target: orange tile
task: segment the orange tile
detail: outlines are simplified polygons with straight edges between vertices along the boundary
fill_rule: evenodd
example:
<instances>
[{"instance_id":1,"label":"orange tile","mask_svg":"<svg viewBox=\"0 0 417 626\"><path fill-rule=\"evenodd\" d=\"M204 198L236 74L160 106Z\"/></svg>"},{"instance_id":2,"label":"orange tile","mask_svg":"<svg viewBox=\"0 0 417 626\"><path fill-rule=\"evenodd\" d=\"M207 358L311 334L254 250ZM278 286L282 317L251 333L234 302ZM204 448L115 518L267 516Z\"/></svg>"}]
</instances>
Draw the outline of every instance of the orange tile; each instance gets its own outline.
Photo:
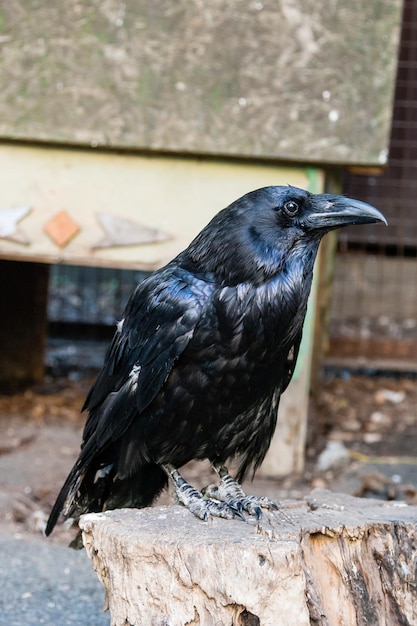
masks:
<instances>
[{"instance_id":1,"label":"orange tile","mask_svg":"<svg viewBox=\"0 0 417 626\"><path fill-rule=\"evenodd\" d=\"M76 236L80 230L79 226L64 209L56 214L45 224L44 229L45 231L55 244L61 247L66 246L72 238Z\"/></svg>"}]
</instances>

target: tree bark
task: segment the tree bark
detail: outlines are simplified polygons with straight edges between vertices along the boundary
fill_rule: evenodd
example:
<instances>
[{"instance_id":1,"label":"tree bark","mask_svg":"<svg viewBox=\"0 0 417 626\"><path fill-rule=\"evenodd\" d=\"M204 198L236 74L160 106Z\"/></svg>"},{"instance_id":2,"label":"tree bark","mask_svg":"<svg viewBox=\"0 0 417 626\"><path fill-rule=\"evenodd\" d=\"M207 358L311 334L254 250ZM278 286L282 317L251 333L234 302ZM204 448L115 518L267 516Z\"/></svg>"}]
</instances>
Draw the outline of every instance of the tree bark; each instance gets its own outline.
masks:
<instances>
[{"instance_id":1,"label":"tree bark","mask_svg":"<svg viewBox=\"0 0 417 626\"><path fill-rule=\"evenodd\" d=\"M282 502L278 513L265 512L261 523L251 519L247 522L213 519L205 523L198 520L182 507L174 506L134 510L127 509L83 516L80 521L84 543L93 565L105 588L112 626L179 626L411 626L417 623L417 508L401 504L354 498L350 496L316 490L302 502Z\"/></svg>"}]
</instances>

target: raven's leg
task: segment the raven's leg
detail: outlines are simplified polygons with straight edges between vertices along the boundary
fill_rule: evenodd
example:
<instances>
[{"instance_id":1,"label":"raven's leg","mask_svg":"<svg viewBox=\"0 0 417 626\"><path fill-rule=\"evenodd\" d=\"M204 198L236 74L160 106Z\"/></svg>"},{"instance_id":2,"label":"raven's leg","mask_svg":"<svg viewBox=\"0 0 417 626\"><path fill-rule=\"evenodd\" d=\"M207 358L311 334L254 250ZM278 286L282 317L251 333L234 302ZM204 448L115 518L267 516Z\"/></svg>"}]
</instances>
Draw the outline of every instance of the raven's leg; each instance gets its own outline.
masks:
<instances>
[{"instance_id":1,"label":"raven's leg","mask_svg":"<svg viewBox=\"0 0 417 626\"><path fill-rule=\"evenodd\" d=\"M219 464L213 463L212 466L218 475L220 479L219 485L210 485L203 490L204 495L226 503L230 506L240 511L244 510L260 519L262 516L262 508L273 510L278 510L278 505L267 497L247 496L238 482L230 476L226 467Z\"/></svg>"},{"instance_id":2,"label":"raven's leg","mask_svg":"<svg viewBox=\"0 0 417 626\"><path fill-rule=\"evenodd\" d=\"M172 480L175 488L175 494L178 501L188 508L195 516L205 521L211 516L220 517L231 519L235 517L243 518L240 512L239 508L235 508L232 503L221 502L212 500L206 497L199 491L194 488L184 480L176 469L169 465L162 465L163 469Z\"/></svg>"}]
</instances>

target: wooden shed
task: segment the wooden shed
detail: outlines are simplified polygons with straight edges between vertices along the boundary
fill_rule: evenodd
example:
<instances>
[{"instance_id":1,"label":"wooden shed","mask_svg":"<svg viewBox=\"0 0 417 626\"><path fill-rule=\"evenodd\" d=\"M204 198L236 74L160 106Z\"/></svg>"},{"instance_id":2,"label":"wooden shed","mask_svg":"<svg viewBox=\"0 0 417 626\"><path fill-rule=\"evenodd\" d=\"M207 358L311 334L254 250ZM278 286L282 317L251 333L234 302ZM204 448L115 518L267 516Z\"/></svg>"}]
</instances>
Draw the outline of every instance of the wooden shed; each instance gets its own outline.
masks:
<instances>
[{"instance_id":1,"label":"wooden shed","mask_svg":"<svg viewBox=\"0 0 417 626\"><path fill-rule=\"evenodd\" d=\"M160 266L181 250L215 213L248 190L271 184L293 184L317 192L335 186L338 172L347 165L381 167L386 163L401 17L401 0L321 0L244 1L240 0L122 2L118 0L44 3L13 0L0 7L0 194L1 340L0 377L3 386L37 380L42 376L49 264L63 263L151 270ZM314 326L322 313L315 283L298 369L282 406L279 429L262 470L270 475L302 469Z\"/></svg>"}]
</instances>

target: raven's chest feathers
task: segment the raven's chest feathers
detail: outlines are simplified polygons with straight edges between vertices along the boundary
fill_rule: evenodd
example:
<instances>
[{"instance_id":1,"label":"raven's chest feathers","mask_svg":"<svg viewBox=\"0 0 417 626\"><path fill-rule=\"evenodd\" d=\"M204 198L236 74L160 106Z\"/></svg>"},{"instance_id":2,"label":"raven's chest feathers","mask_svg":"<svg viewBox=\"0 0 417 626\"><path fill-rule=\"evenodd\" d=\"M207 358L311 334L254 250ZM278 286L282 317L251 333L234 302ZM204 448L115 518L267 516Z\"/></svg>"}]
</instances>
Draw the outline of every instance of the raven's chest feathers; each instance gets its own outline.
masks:
<instances>
[{"instance_id":1,"label":"raven's chest feathers","mask_svg":"<svg viewBox=\"0 0 417 626\"><path fill-rule=\"evenodd\" d=\"M193 339L184 354L184 359L199 365L203 373L214 380L220 377L229 388L229 393L240 388L247 403L250 392L259 398L269 392L272 387L285 388L288 383L287 356L298 348L312 280L312 270L307 275L301 263L292 266L291 273L283 271L277 276L255 287L250 282L220 288L213 293L211 305L195 329Z\"/></svg>"},{"instance_id":2,"label":"raven's chest feathers","mask_svg":"<svg viewBox=\"0 0 417 626\"><path fill-rule=\"evenodd\" d=\"M214 302L217 319L217 328L225 351L231 355L254 352L254 358L260 360L261 352L268 361L289 348L300 331L305 315L308 296L311 284L311 277L307 281L305 276L299 275L293 271L291 275L282 272L278 277L255 288L249 284L242 284L235 287L226 287L219 291L218 295Z\"/></svg>"}]
</instances>

